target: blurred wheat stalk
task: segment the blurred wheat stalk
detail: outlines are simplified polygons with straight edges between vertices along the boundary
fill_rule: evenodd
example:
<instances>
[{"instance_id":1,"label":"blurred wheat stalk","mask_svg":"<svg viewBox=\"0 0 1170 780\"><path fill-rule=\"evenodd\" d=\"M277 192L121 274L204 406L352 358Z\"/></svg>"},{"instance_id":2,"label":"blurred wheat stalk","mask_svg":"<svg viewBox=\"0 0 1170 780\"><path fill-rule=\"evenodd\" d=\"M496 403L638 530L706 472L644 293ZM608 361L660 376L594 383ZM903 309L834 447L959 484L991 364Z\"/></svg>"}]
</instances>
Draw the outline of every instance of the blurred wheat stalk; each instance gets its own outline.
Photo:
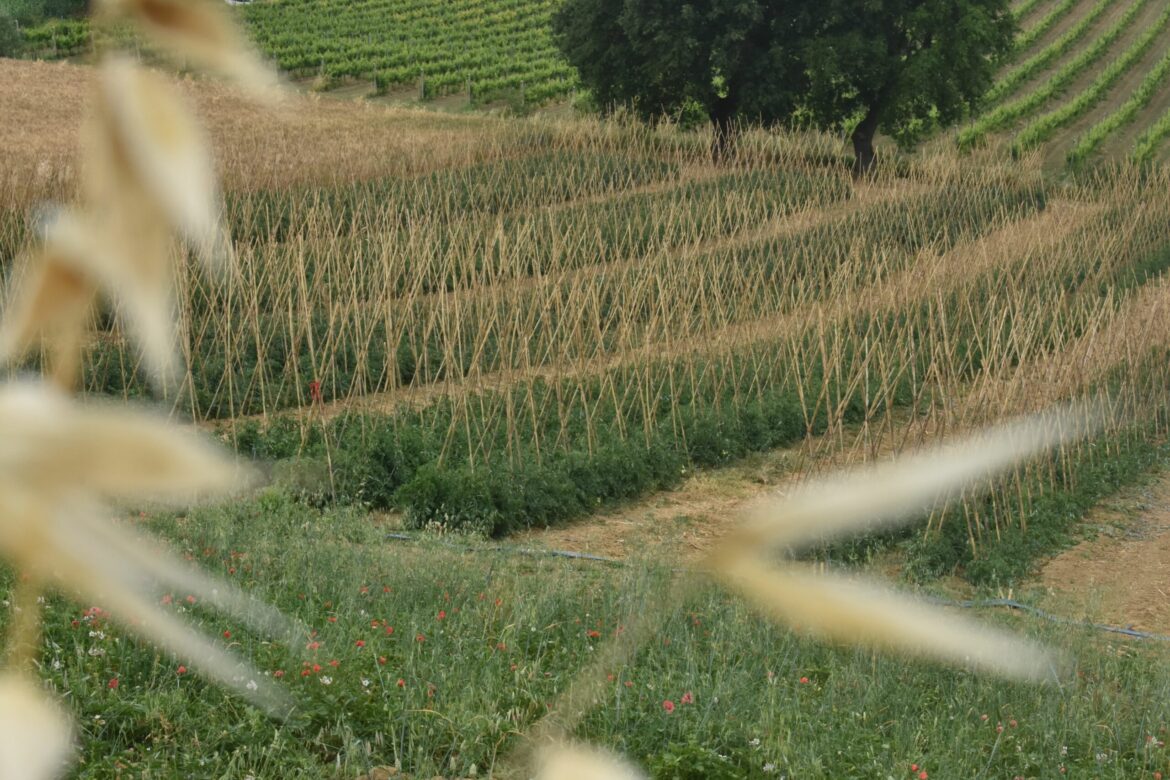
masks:
<instances>
[{"instance_id":1,"label":"blurred wheat stalk","mask_svg":"<svg viewBox=\"0 0 1170 780\"><path fill-rule=\"evenodd\" d=\"M162 586L181 587L265 632L287 632L291 627L276 611L254 603L229 585L212 580L109 521L108 503L145 500L177 503L238 490L248 481L248 471L204 440L152 414L71 400L81 369L81 350L98 296L105 297L134 336L158 390L169 394L178 374L172 282L176 235L214 273L230 260L211 156L197 121L168 79L115 52L104 57L83 146L84 174L80 205L45 220L40 245L32 250L0 323L0 363L14 364L42 342L49 359L47 383L16 379L0 386L0 551L18 571L5 668L0 680L0 778L54 777L67 768L72 751L71 720L45 693L33 675L40 645L40 600L45 587L53 586L107 608L122 624L274 714L289 710L287 698L263 676L160 608L152 595ZM95 11L102 18L132 21L146 38L181 64L193 64L233 79L263 100L276 99L276 78L234 28L222 5L208 0L98 0Z\"/></svg>"},{"instance_id":2,"label":"blurred wheat stalk","mask_svg":"<svg viewBox=\"0 0 1170 780\"><path fill-rule=\"evenodd\" d=\"M835 475L804 485L791 496L766 502L707 556L704 569L712 579L739 593L765 615L792 628L824 639L895 651L954 664L1015 680L1046 682L1059 680L1066 660L1035 643L963 618L877 584L823 571L790 559L801 551L852 534L879 531L924 515L939 504L977 491L991 479L1032 456L1087 435L1099 427L1105 410L1101 403L1084 403L979 432L947 446L892 462ZM605 693L608 675L632 661L639 647L654 636L660 619L689 592L686 574L683 583L662 594L654 609L628 616L625 632L610 643L564 692L548 716L531 730L526 744L518 751L521 761L505 770L507 777L528 777L527 766L538 766L541 780L600 778L619 780L642 777L634 768L571 741L580 720ZM569 769L573 765L597 767L595 773Z\"/></svg>"},{"instance_id":3,"label":"blurred wheat stalk","mask_svg":"<svg viewBox=\"0 0 1170 780\"><path fill-rule=\"evenodd\" d=\"M49 356L48 383L15 380L0 386L0 551L21 573L8 640L7 669L0 678L0 777L54 777L66 768L72 749L70 720L32 675L39 646L39 597L48 585L101 601L125 625L273 713L288 711L289 701L265 678L156 606L149 594L162 585L178 586L270 633L291 630L281 616L140 541L107 520L106 503L142 499L177 502L240 489L247 471L194 435L144 413L75 403L69 396L77 386L82 348L96 298L103 296L114 306L135 338L158 390L170 393L178 375L172 277L176 235L214 275L231 261L210 154L197 123L168 80L119 55L105 58L86 139L82 205L50 220L0 321L0 362L14 363L42 341ZM711 555L705 568L713 578L744 596L773 618L839 641L865 643L962 664L1017 679L1053 678L1060 662L1038 646L950 615L879 587L827 574L780 557L842 535L889 526L988 479L1034 454L1086 433L1097 414L1084 408L1037 417L971 438L951 448L818 483L761 510ZM555 780L639 777L638 771L619 758L571 741L573 731L599 694L608 671L627 662L653 630L659 610L636 618L567 689L548 718L535 725L502 774ZM232 78L264 101L275 98L277 83L214 0L99 0L99 16L133 20L147 37L179 60ZM680 599L686 588L675 588L664 600Z\"/></svg>"}]
</instances>

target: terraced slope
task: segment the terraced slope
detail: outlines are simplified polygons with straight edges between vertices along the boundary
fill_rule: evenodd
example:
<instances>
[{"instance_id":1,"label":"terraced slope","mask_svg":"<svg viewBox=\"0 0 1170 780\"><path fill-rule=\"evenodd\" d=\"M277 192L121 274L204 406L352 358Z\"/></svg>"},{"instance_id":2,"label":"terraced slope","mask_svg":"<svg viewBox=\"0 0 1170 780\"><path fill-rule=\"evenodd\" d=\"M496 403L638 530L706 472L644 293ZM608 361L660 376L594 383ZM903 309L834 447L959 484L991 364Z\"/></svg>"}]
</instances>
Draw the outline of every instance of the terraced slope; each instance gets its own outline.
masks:
<instances>
[{"instance_id":1,"label":"terraced slope","mask_svg":"<svg viewBox=\"0 0 1170 780\"><path fill-rule=\"evenodd\" d=\"M576 73L558 53L551 40L550 19L556 0L467 0L457 3L446 0L256 0L235 9L263 53L294 79L314 79L316 89L362 85L366 92L402 92L423 100L459 92L479 102L505 98L536 104L567 95L576 87ZM86 56L95 47L91 37L103 35L83 20L54 20L24 31L25 53L29 58L52 59Z\"/></svg>"},{"instance_id":2,"label":"terraced slope","mask_svg":"<svg viewBox=\"0 0 1170 780\"><path fill-rule=\"evenodd\" d=\"M1049 169L1069 164L1078 166L1105 159L1131 158L1145 160L1159 159L1164 153L1170 130L1170 7L1152 0L1046 0L1022 3L1015 7L1022 28L1016 53L986 97L983 112L957 132L959 147L968 148L987 143L1005 143L1019 151L1039 148Z\"/></svg>"},{"instance_id":3,"label":"terraced slope","mask_svg":"<svg viewBox=\"0 0 1170 780\"><path fill-rule=\"evenodd\" d=\"M258 45L284 70L295 75L322 75L330 84L353 80L374 81L380 92L405 85L418 88L422 97L465 91L489 99L510 90L524 91L524 98L534 103L565 94L575 86L575 71L563 60L552 43L549 28L553 0L472 0L455 4L446 0L259 0L239 9Z\"/></svg>"}]
</instances>

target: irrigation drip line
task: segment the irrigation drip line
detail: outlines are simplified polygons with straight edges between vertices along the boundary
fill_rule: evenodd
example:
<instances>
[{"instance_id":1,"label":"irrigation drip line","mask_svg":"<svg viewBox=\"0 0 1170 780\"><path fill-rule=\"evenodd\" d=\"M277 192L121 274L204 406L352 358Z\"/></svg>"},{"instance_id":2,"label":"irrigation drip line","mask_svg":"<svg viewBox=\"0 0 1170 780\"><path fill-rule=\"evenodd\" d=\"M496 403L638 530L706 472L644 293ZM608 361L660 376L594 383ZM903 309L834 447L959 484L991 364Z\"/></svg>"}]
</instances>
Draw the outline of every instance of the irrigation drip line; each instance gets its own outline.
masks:
<instances>
[{"instance_id":1,"label":"irrigation drip line","mask_svg":"<svg viewBox=\"0 0 1170 780\"><path fill-rule=\"evenodd\" d=\"M937 597L925 597L925 601L936 605L967 609L975 609L1001 607L1020 611L1057 624L1088 628L1104 632L1117 634L1132 638L1162 642L1170 642L1170 636L1137 630L1130 628L1077 620L1056 615L1039 608L1011 599L1000 598L973 600L956 600ZM627 561L615 558L568 551L514 547L505 545L479 546L455 543L439 540L439 545L464 552L489 552L536 557L551 557L598 562L621 566L626 565ZM419 542L419 537L410 534L388 533L386 539Z\"/></svg>"},{"instance_id":2,"label":"irrigation drip line","mask_svg":"<svg viewBox=\"0 0 1170 780\"><path fill-rule=\"evenodd\" d=\"M625 560L577 552L514 547L503 545L484 546L464 545L443 541L438 542L445 547L465 552L496 552L537 557L556 557L606 563L618 565L625 565ZM390 533L385 537L393 540L412 541L418 541L419 537L408 534Z\"/></svg>"},{"instance_id":3,"label":"irrigation drip line","mask_svg":"<svg viewBox=\"0 0 1170 780\"><path fill-rule=\"evenodd\" d=\"M938 605L967 608L1005 607L1026 612L1046 620L1060 624L1091 628L1100 631L1119 634L1133 638L1165 642L1170 642L1170 636L1140 631L1134 629L1071 619L1050 613L1042 609L1019 602L1013 599L993 599L960 601L938 598L931 598L927 600Z\"/></svg>"}]
</instances>

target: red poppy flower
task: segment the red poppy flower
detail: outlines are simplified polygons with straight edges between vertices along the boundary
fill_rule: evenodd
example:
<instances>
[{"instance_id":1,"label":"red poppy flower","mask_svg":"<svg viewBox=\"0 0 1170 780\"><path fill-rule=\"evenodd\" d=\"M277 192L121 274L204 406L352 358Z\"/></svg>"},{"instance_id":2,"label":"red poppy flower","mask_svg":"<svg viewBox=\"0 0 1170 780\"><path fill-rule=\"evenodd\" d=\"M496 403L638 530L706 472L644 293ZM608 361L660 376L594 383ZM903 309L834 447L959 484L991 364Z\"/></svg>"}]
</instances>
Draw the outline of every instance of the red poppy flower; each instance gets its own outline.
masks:
<instances>
[{"instance_id":1,"label":"red poppy flower","mask_svg":"<svg viewBox=\"0 0 1170 780\"><path fill-rule=\"evenodd\" d=\"M673 713L675 709L675 705L673 701L669 700L665 700L662 705L667 714Z\"/></svg>"}]
</instances>

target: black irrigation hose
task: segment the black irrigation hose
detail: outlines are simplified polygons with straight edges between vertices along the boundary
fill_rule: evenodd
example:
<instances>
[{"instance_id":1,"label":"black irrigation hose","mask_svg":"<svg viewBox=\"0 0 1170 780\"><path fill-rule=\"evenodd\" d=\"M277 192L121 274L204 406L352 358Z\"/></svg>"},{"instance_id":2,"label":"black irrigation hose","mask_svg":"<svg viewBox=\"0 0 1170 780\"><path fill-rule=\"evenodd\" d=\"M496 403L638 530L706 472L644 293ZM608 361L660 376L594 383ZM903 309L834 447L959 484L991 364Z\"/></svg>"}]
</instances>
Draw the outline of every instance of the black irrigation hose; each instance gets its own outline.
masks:
<instances>
[{"instance_id":1,"label":"black irrigation hose","mask_svg":"<svg viewBox=\"0 0 1170 780\"><path fill-rule=\"evenodd\" d=\"M1055 615L1039 608L1010 599L955 600L929 596L926 601L937 605L968 609L1003 607L1027 613L1048 621L1064 625L1084 627L1137 639L1170 642L1170 636L1140 631L1134 629L1071 619ZM442 546L466 552L494 552L539 557L554 557L599 562L624 566L624 560L578 552L511 547L503 545L481 546L463 545L441 541ZM418 541L419 537L410 534L388 533L386 539L406 541Z\"/></svg>"},{"instance_id":2,"label":"black irrigation hose","mask_svg":"<svg viewBox=\"0 0 1170 780\"><path fill-rule=\"evenodd\" d=\"M611 564L624 565L625 561L620 559L575 552L511 547L502 545L488 546L481 546L463 545L442 541L441 546L466 552L497 552L538 557L557 557L607 563ZM410 534L388 533L386 539L409 541L418 541L419 537Z\"/></svg>"},{"instance_id":3,"label":"black irrigation hose","mask_svg":"<svg viewBox=\"0 0 1170 780\"><path fill-rule=\"evenodd\" d=\"M1133 638L1166 642L1170 642L1170 636L1140 631L1133 629L1076 620L1055 615L1038 608L1010 599L993 599L960 601L938 598L931 598L927 600L938 605L966 608L1005 607L1026 612L1046 620L1060 624L1084 627L1106 632L1119 634Z\"/></svg>"}]
</instances>

